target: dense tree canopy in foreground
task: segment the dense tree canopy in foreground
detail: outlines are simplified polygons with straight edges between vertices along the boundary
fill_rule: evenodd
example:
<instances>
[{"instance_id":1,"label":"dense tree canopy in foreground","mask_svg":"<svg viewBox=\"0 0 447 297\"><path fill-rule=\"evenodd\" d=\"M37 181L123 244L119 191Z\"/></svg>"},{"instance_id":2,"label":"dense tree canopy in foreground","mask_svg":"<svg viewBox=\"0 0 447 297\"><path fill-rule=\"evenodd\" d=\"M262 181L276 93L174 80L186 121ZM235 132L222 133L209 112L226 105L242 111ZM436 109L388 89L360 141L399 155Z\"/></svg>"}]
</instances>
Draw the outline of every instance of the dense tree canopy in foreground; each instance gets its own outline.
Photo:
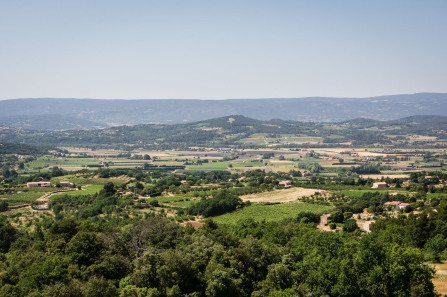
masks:
<instances>
[{"instance_id":1,"label":"dense tree canopy in foreground","mask_svg":"<svg viewBox=\"0 0 447 297\"><path fill-rule=\"evenodd\" d=\"M445 222L441 217L402 218L389 221L381 221L371 234L340 232L322 232L316 229L314 223L303 224L303 218L272 223L257 223L249 219L236 227L221 226L208 219L202 228L184 227L159 217L149 217L143 221L130 218L125 219L112 216L106 219L76 220L72 218L64 218L57 221L43 223L30 234L19 233L2 218L0 226L0 238L2 253L0 257L0 296L324 296L436 296L431 281L435 271L423 264L424 256L418 246L427 242L425 233L415 239L414 228L429 229L431 225L436 225L439 236L445 238L442 230L447 230ZM434 247L436 242L427 241Z\"/></svg>"}]
</instances>

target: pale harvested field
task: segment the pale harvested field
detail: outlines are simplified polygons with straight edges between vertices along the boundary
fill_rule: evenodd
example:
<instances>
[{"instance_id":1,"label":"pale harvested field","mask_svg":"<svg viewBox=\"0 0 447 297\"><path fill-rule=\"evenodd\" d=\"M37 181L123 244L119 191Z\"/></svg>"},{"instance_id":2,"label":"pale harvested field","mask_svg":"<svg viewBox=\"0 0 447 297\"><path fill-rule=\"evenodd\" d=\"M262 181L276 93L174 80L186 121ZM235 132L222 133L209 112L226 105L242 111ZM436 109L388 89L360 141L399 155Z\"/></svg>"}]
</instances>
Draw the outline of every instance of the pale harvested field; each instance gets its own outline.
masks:
<instances>
[{"instance_id":1,"label":"pale harvested field","mask_svg":"<svg viewBox=\"0 0 447 297\"><path fill-rule=\"evenodd\" d=\"M270 164L279 165L293 165L294 163L294 162L286 160L272 160L271 159Z\"/></svg>"},{"instance_id":2,"label":"pale harvested field","mask_svg":"<svg viewBox=\"0 0 447 297\"><path fill-rule=\"evenodd\" d=\"M262 167L258 166L253 166L255 167L245 167L229 168L229 171L232 173L243 173L249 171L258 170L256 169L264 170L268 171L269 169L263 166Z\"/></svg>"},{"instance_id":3,"label":"pale harvested field","mask_svg":"<svg viewBox=\"0 0 447 297\"><path fill-rule=\"evenodd\" d=\"M447 293L447 263L443 263L441 264L435 264L433 265L436 270L435 278L433 279L433 283L437 292L443 295Z\"/></svg>"},{"instance_id":4,"label":"pale harvested field","mask_svg":"<svg viewBox=\"0 0 447 297\"><path fill-rule=\"evenodd\" d=\"M355 152L361 157L375 157L380 156L385 157L386 155L387 154L373 152L365 151L362 152L358 151L359 152Z\"/></svg>"},{"instance_id":5,"label":"pale harvested field","mask_svg":"<svg viewBox=\"0 0 447 297\"><path fill-rule=\"evenodd\" d=\"M416 135L411 135L413 136L406 137L411 141L434 141L438 138L433 136Z\"/></svg>"},{"instance_id":6,"label":"pale harvested field","mask_svg":"<svg viewBox=\"0 0 447 297\"><path fill-rule=\"evenodd\" d=\"M318 192L326 192L318 189L298 188L292 188L288 189L276 190L270 192L266 192L247 195L241 196L242 201L248 201L256 203L257 202L277 202L284 203L297 201L297 199L303 197L312 195Z\"/></svg>"},{"instance_id":7,"label":"pale harvested field","mask_svg":"<svg viewBox=\"0 0 447 297\"><path fill-rule=\"evenodd\" d=\"M89 153L95 155L105 155L112 154L114 155L125 152L125 151L109 149L103 149L93 150L89 148L68 147L67 147L59 147L60 149L64 149L70 152L77 153Z\"/></svg>"},{"instance_id":8,"label":"pale harvested field","mask_svg":"<svg viewBox=\"0 0 447 297\"><path fill-rule=\"evenodd\" d=\"M295 168L295 166L294 162L289 161L285 160L271 160L269 166L276 171L288 172L289 171Z\"/></svg>"},{"instance_id":9,"label":"pale harvested field","mask_svg":"<svg viewBox=\"0 0 447 297\"><path fill-rule=\"evenodd\" d=\"M193 227L197 229L198 228L204 225L204 223L203 222L195 221L189 221L181 223L182 225L187 226L189 224Z\"/></svg>"},{"instance_id":10,"label":"pale harvested field","mask_svg":"<svg viewBox=\"0 0 447 297\"><path fill-rule=\"evenodd\" d=\"M297 168L291 165L289 166L284 165L282 166L271 166L271 168L277 172L288 172L293 169L297 169Z\"/></svg>"},{"instance_id":11,"label":"pale harvested field","mask_svg":"<svg viewBox=\"0 0 447 297\"><path fill-rule=\"evenodd\" d=\"M58 166L58 167L64 170L71 171L73 171L85 169L83 166L79 166L73 165L74 166L67 165L63 166L65 165L62 165Z\"/></svg>"},{"instance_id":12,"label":"pale harvested field","mask_svg":"<svg viewBox=\"0 0 447 297\"><path fill-rule=\"evenodd\" d=\"M378 179L390 177L388 178L409 178L409 175L407 174L394 174L396 175L391 174L387 175L388 174L382 175L384 174L371 174L367 175L360 175L360 177L365 178Z\"/></svg>"},{"instance_id":13,"label":"pale harvested field","mask_svg":"<svg viewBox=\"0 0 447 297\"><path fill-rule=\"evenodd\" d=\"M338 227L335 229L330 229L330 227L329 226L325 226L317 225L317 229L322 230L320 231L331 232L336 232L337 230L341 230L342 228L343 227Z\"/></svg>"}]
</instances>

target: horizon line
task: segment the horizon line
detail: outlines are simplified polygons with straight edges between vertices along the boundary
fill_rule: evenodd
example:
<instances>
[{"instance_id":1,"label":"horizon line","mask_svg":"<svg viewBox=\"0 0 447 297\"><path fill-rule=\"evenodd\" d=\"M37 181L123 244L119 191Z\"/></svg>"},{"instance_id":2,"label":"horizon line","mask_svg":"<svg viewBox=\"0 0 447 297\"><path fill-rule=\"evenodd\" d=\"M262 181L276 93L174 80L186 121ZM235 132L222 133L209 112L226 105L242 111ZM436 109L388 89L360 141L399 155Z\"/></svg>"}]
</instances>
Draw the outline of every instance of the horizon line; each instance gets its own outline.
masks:
<instances>
[{"instance_id":1,"label":"horizon line","mask_svg":"<svg viewBox=\"0 0 447 297\"><path fill-rule=\"evenodd\" d=\"M238 100L260 100L283 99L367 99L384 97L401 96L407 96L425 94L447 94L447 92L419 92L415 93L407 93L393 94L381 95L365 97L344 97L336 96L332 97L324 96L316 96L294 97L265 97L231 98L224 98L220 99L214 98L203 99L195 98L97 98L75 97L42 97L14 98L10 98L0 99L0 101L25 100L51 99L72 100L121 100L131 101L144 100L183 100L206 101L215 101Z\"/></svg>"}]
</instances>

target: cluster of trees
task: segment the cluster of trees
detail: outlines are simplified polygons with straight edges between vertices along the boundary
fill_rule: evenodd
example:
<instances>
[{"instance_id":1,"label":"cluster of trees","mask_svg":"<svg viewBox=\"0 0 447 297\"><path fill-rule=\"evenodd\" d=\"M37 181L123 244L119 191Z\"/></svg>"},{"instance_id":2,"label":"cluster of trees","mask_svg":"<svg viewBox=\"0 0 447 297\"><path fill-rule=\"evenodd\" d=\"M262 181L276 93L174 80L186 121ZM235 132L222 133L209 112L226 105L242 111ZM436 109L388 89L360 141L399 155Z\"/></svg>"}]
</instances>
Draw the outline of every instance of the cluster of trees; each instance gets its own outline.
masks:
<instances>
[{"instance_id":1,"label":"cluster of trees","mask_svg":"<svg viewBox=\"0 0 447 297\"><path fill-rule=\"evenodd\" d=\"M246 221L234 227L222 226L208 220L202 228L182 227L163 218L154 217L141 221L128 218L97 223L87 220L65 218L54 222L29 234L20 233L4 220L0 220L0 247L3 253L0 259L0 296L192 296L406 296L436 296L432 282L434 271L428 266L423 264L424 258L420 250L404 243L400 244L384 235L381 230L394 227L383 222L385 227L376 228L373 233L359 237L348 233L321 232L315 229L315 225L304 217L277 223ZM429 244L434 249L438 249L437 239Z\"/></svg>"},{"instance_id":2,"label":"cluster of trees","mask_svg":"<svg viewBox=\"0 0 447 297\"><path fill-rule=\"evenodd\" d=\"M84 219L90 218L102 214L107 213L109 214L118 212L130 202L119 198L116 194L115 196L116 190L114 184L110 182L105 184L103 189L98 194L81 196L72 196L66 195L54 198L51 202L51 206L57 219L61 219L68 216L72 216L77 218Z\"/></svg>"},{"instance_id":3,"label":"cluster of trees","mask_svg":"<svg viewBox=\"0 0 447 297\"><path fill-rule=\"evenodd\" d=\"M436 207L436 212L424 212L419 215L410 214L408 217L401 215L396 218L382 219L377 220L372 226L373 232L378 235L381 240L391 242L403 247L409 247L422 249L425 252L426 258L432 261L438 261L447 259L447 200L443 200Z\"/></svg>"},{"instance_id":4,"label":"cluster of trees","mask_svg":"<svg viewBox=\"0 0 447 297\"><path fill-rule=\"evenodd\" d=\"M359 166L351 168L351 171L356 173L359 174L380 174L381 170L385 170L389 169L389 166L384 166L379 163L366 163Z\"/></svg>"},{"instance_id":5,"label":"cluster of trees","mask_svg":"<svg viewBox=\"0 0 447 297\"><path fill-rule=\"evenodd\" d=\"M54 167L49 171L31 175L19 175L14 169L10 170L8 166L4 166L2 169L2 177L0 181L11 186L15 186L24 184L28 182L45 180L48 181L53 177L56 177L66 175L68 172L58 167Z\"/></svg>"},{"instance_id":6,"label":"cluster of trees","mask_svg":"<svg viewBox=\"0 0 447 297\"><path fill-rule=\"evenodd\" d=\"M301 168L309 171L313 173L317 173L321 172L324 168L318 163L317 162L305 161L299 161L298 164L299 168Z\"/></svg>"},{"instance_id":7,"label":"cluster of trees","mask_svg":"<svg viewBox=\"0 0 447 297\"><path fill-rule=\"evenodd\" d=\"M0 212L3 212L9 210L9 206L8 202L4 201L0 201Z\"/></svg>"},{"instance_id":8,"label":"cluster of trees","mask_svg":"<svg viewBox=\"0 0 447 297\"><path fill-rule=\"evenodd\" d=\"M193 204L187 209L187 213L193 215L200 215L204 217L216 216L222 214L229 212L234 211L238 208L243 206L244 204L240 198L235 194L225 190L220 190L222 191L217 191L213 197L207 199L205 198Z\"/></svg>"},{"instance_id":9,"label":"cluster of trees","mask_svg":"<svg viewBox=\"0 0 447 297\"><path fill-rule=\"evenodd\" d=\"M11 143L3 142L5 143L0 143L0 155L3 154L8 154L29 155L40 155L47 154L49 149L50 150L59 150L53 147L45 145L32 145L21 143Z\"/></svg>"}]
</instances>

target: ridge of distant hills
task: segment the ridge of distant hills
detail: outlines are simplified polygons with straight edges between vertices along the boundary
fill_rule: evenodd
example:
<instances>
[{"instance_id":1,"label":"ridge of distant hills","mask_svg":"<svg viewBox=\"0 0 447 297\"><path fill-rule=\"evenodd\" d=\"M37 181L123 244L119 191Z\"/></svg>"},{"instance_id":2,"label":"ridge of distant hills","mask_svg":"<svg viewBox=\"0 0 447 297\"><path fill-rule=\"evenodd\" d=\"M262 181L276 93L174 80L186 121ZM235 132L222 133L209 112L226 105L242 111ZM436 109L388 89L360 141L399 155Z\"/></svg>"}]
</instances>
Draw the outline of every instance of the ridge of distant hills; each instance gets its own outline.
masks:
<instances>
[{"instance_id":1,"label":"ridge of distant hills","mask_svg":"<svg viewBox=\"0 0 447 297\"><path fill-rule=\"evenodd\" d=\"M108 126L108 125L103 124L84 119L77 118L66 115L61 115L57 114L55 115L50 114L46 115L18 115L14 116L0 117L0 126L7 126L27 130L61 130L84 129L91 129L104 128Z\"/></svg>"},{"instance_id":2,"label":"ridge of distant hills","mask_svg":"<svg viewBox=\"0 0 447 297\"><path fill-rule=\"evenodd\" d=\"M37 145L46 145L58 147L65 147L70 146L99 148L103 147L126 148L144 147L150 149L183 149L193 146L216 147L260 147L265 146L264 142L258 145L246 145L245 139L258 135L269 135L272 139L284 135L316 137L321 141L319 145L337 145L349 142L355 145L391 144L398 140L403 141L412 135L422 135L429 136L443 143L447 140L447 116L438 116L426 115L412 116L396 120L382 121L360 118L350 120L342 122L310 122L290 121L277 119L266 121L258 120L238 115L232 115L198 122L182 124L145 124L129 126L124 125L104 129L51 131L39 131L0 127L0 143L23 143ZM298 147L295 143L290 147Z\"/></svg>"},{"instance_id":3,"label":"ridge of distant hills","mask_svg":"<svg viewBox=\"0 0 447 297\"><path fill-rule=\"evenodd\" d=\"M144 99L136 100L104 99L46 98L13 99L0 101L0 125L29 130L51 130L88 129L124 125L153 124L169 124L188 123L231 115L241 115L255 119L262 120L278 119L285 120L323 122L338 122L358 118L367 118L373 120L391 120L416 115L434 115L447 116L447 93L419 93L408 95L396 95L362 98L332 98L320 97L298 98L240 99L216 100L174 99Z\"/></svg>"}]
</instances>

